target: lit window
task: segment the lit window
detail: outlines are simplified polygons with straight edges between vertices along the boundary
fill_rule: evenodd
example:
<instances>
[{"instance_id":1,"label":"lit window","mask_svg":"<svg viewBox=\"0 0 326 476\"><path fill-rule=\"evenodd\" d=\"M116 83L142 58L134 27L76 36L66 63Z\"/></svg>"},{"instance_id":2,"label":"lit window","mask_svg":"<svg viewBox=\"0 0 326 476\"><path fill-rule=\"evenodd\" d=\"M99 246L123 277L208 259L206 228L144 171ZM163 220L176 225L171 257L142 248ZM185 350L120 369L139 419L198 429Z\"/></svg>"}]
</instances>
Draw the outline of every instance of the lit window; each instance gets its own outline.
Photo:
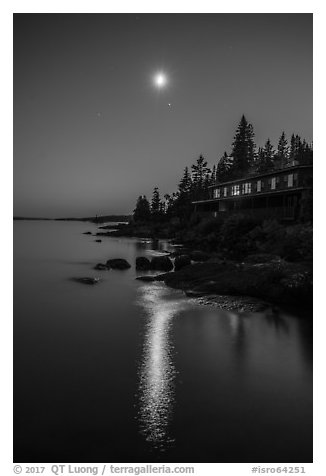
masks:
<instances>
[{"instance_id":1,"label":"lit window","mask_svg":"<svg viewBox=\"0 0 326 476\"><path fill-rule=\"evenodd\" d=\"M251 183L246 183L242 184L242 193L245 194L251 193Z\"/></svg>"},{"instance_id":2,"label":"lit window","mask_svg":"<svg viewBox=\"0 0 326 476\"><path fill-rule=\"evenodd\" d=\"M214 189L214 198L220 198L220 188L216 188L218 189Z\"/></svg>"},{"instance_id":3,"label":"lit window","mask_svg":"<svg viewBox=\"0 0 326 476\"><path fill-rule=\"evenodd\" d=\"M288 187L293 187L293 174L289 174L288 177Z\"/></svg>"},{"instance_id":4,"label":"lit window","mask_svg":"<svg viewBox=\"0 0 326 476\"><path fill-rule=\"evenodd\" d=\"M228 196L227 195L227 187L224 187L224 197Z\"/></svg>"},{"instance_id":5,"label":"lit window","mask_svg":"<svg viewBox=\"0 0 326 476\"><path fill-rule=\"evenodd\" d=\"M247 194L251 193L251 183L249 182L250 183L245 183L244 186L244 191L243 193Z\"/></svg>"},{"instance_id":6,"label":"lit window","mask_svg":"<svg viewBox=\"0 0 326 476\"><path fill-rule=\"evenodd\" d=\"M271 180L271 189L274 190L276 189L276 179L274 176Z\"/></svg>"},{"instance_id":7,"label":"lit window","mask_svg":"<svg viewBox=\"0 0 326 476\"><path fill-rule=\"evenodd\" d=\"M261 184L262 186L261 180L258 180L257 183L257 192L261 192Z\"/></svg>"},{"instance_id":8,"label":"lit window","mask_svg":"<svg viewBox=\"0 0 326 476\"><path fill-rule=\"evenodd\" d=\"M233 187L232 185L231 191L231 195L233 196L240 195L240 185L234 185Z\"/></svg>"}]
</instances>

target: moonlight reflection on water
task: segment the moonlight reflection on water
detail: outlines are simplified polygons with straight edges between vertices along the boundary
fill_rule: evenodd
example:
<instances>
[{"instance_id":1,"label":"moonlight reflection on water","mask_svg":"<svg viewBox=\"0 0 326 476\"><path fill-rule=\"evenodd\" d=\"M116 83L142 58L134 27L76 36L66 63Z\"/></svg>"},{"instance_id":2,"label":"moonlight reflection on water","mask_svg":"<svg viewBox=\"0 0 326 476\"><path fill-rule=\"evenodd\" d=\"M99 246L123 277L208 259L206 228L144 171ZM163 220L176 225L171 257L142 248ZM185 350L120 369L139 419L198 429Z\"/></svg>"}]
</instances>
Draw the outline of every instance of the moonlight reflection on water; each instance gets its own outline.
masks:
<instances>
[{"instance_id":1,"label":"moonlight reflection on water","mask_svg":"<svg viewBox=\"0 0 326 476\"><path fill-rule=\"evenodd\" d=\"M174 381L176 374L172 353L173 349L170 336L170 331L173 317L186 305L184 300L171 299L171 292L167 292L160 283L148 286L143 286L140 290L142 294L139 302L144 308L147 316L142 361L140 365L139 404L139 419L141 431L145 437L153 446L162 450L174 440L169 436L168 429L174 402Z\"/></svg>"}]
</instances>

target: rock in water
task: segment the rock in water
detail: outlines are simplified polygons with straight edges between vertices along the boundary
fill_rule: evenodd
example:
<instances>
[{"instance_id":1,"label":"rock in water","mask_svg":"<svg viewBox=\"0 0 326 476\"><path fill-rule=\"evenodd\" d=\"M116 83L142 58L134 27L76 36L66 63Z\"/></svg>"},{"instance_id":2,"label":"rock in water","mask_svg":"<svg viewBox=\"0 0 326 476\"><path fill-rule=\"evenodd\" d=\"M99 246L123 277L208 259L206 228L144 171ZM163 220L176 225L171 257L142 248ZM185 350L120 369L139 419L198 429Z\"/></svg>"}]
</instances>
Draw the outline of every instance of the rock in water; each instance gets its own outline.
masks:
<instances>
[{"instance_id":1,"label":"rock in water","mask_svg":"<svg viewBox=\"0 0 326 476\"><path fill-rule=\"evenodd\" d=\"M175 267L175 271L177 271L186 266L191 265L191 260L189 255L180 255L175 258L174 267Z\"/></svg>"},{"instance_id":2,"label":"rock in water","mask_svg":"<svg viewBox=\"0 0 326 476\"><path fill-rule=\"evenodd\" d=\"M136 260L136 270L140 270L145 271L149 270L151 266L150 260L148 258L144 257L137 257Z\"/></svg>"},{"instance_id":3,"label":"rock in water","mask_svg":"<svg viewBox=\"0 0 326 476\"><path fill-rule=\"evenodd\" d=\"M111 259L106 262L107 267L114 269L124 270L127 269L128 269L132 266L124 259Z\"/></svg>"},{"instance_id":4,"label":"rock in water","mask_svg":"<svg viewBox=\"0 0 326 476\"><path fill-rule=\"evenodd\" d=\"M154 257L151 262L151 268L152 270L156 270L169 271L173 269L173 263L169 257L165 256L160 256L158 257Z\"/></svg>"},{"instance_id":5,"label":"rock in water","mask_svg":"<svg viewBox=\"0 0 326 476\"><path fill-rule=\"evenodd\" d=\"M100 239L96 239L95 242L102 242L102 240Z\"/></svg>"},{"instance_id":6,"label":"rock in water","mask_svg":"<svg viewBox=\"0 0 326 476\"><path fill-rule=\"evenodd\" d=\"M81 277L79 278L72 278L73 281L85 284L93 285L98 283L99 282L99 278L87 277Z\"/></svg>"},{"instance_id":7,"label":"rock in water","mask_svg":"<svg viewBox=\"0 0 326 476\"><path fill-rule=\"evenodd\" d=\"M86 235L90 235L93 233L89 231L82 233Z\"/></svg>"},{"instance_id":8,"label":"rock in water","mask_svg":"<svg viewBox=\"0 0 326 476\"><path fill-rule=\"evenodd\" d=\"M155 276L151 276L149 275L147 276L142 276L136 277L136 280L138 280L146 282L151 282L156 281L156 277Z\"/></svg>"},{"instance_id":9,"label":"rock in water","mask_svg":"<svg viewBox=\"0 0 326 476\"><path fill-rule=\"evenodd\" d=\"M150 275L140 276L136 277L136 280L138 280L146 282L163 281L164 281L165 277L165 274L160 274L158 275Z\"/></svg>"},{"instance_id":10,"label":"rock in water","mask_svg":"<svg viewBox=\"0 0 326 476\"><path fill-rule=\"evenodd\" d=\"M93 268L96 270L107 270L110 268L105 264L99 263Z\"/></svg>"}]
</instances>

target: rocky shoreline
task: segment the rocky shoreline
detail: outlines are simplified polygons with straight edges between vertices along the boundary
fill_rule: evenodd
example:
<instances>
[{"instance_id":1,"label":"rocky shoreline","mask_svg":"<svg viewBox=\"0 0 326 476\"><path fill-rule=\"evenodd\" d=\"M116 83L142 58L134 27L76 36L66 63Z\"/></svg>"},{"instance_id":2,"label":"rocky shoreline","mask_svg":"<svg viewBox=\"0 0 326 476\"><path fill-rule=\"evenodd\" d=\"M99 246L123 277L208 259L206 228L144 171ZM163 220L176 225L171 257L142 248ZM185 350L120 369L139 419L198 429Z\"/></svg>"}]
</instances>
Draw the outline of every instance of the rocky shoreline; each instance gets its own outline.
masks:
<instances>
[{"instance_id":1,"label":"rocky shoreline","mask_svg":"<svg viewBox=\"0 0 326 476\"><path fill-rule=\"evenodd\" d=\"M305 263L287 263L281 260L265 263L210 262L194 264L173 273L167 273L163 280L169 286L174 288L183 289L188 296L201 297L209 295L248 296L282 306L297 306L312 307L312 269Z\"/></svg>"},{"instance_id":2,"label":"rocky shoreline","mask_svg":"<svg viewBox=\"0 0 326 476\"><path fill-rule=\"evenodd\" d=\"M151 262L143 256L138 256L135 265L138 272L144 271L144 275L139 275L136 279L148 282L155 281L161 281L171 288L180 289L190 298L195 298L200 304L217 306L224 309L242 312L257 312L272 306L312 309L313 293L313 282L312 265L311 261L289 262L275 255L263 254L255 254L249 255L242 261L234 261L227 259L219 253L209 253L184 247L181 243L174 253L168 253L163 257L154 257ZM120 226L118 231L110 225L104 227L103 233L98 231L97 235L153 238L147 234L148 230L140 230L128 225ZM155 270L165 272L154 276L146 272ZM102 270L109 264L109 260L105 265L98 264L95 269ZM128 269L129 265L119 269Z\"/></svg>"},{"instance_id":3,"label":"rocky shoreline","mask_svg":"<svg viewBox=\"0 0 326 476\"><path fill-rule=\"evenodd\" d=\"M296 263L290 263L275 257L263 262L263 257L255 256L248 257L248 261L239 263L222 259L213 256L206 261L185 265L181 269L154 276L140 276L135 279L147 281L162 281L169 287L183 290L188 297L197 299L201 304L212 304L230 310L258 311L270 306L295 307L312 308L313 291L312 280L312 265L306 262Z\"/></svg>"}]
</instances>

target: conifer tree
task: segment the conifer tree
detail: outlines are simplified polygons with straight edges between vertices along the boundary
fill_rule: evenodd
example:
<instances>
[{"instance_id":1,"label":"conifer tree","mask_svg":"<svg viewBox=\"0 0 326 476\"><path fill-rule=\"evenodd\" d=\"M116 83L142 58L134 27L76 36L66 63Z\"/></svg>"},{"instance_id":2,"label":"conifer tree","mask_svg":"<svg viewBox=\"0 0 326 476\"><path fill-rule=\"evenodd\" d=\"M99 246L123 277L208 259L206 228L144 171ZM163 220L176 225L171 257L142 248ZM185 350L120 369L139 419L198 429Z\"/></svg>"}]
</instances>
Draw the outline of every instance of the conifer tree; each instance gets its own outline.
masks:
<instances>
[{"instance_id":1,"label":"conifer tree","mask_svg":"<svg viewBox=\"0 0 326 476\"><path fill-rule=\"evenodd\" d=\"M192 179L187 166L184 170L184 174L180 182L179 183L178 188L179 194L182 194L189 195L191 191L192 183Z\"/></svg>"},{"instance_id":2,"label":"conifer tree","mask_svg":"<svg viewBox=\"0 0 326 476\"><path fill-rule=\"evenodd\" d=\"M210 179L210 185L215 185L217 177L216 174L216 166L214 163Z\"/></svg>"},{"instance_id":3,"label":"conifer tree","mask_svg":"<svg viewBox=\"0 0 326 476\"><path fill-rule=\"evenodd\" d=\"M241 177L245 176L248 172L250 168L254 163L255 159L255 152L254 133L252 124L248 123L244 115L243 115L237 129L232 146L232 151L231 156L233 157L232 174L232 178Z\"/></svg>"},{"instance_id":4,"label":"conifer tree","mask_svg":"<svg viewBox=\"0 0 326 476\"><path fill-rule=\"evenodd\" d=\"M270 139L268 138L265 144L264 148L266 164L268 164L272 169L274 165L273 160L275 155L275 151L273 146L271 143Z\"/></svg>"},{"instance_id":5,"label":"conifer tree","mask_svg":"<svg viewBox=\"0 0 326 476\"><path fill-rule=\"evenodd\" d=\"M290 143L289 158L289 162L292 163L295 159L296 161L297 149L297 142L296 138L294 134L292 134Z\"/></svg>"},{"instance_id":6,"label":"conifer tree","mask_svg":"<svg viewBox=\"0 0 326 476\"><path fill-rule=\"evenodd\" d=\"M200 155L196 163L191 166L192 172L192 191L191 195L193 200L199 200L204 199L208 196L207 181L207 174L210 174L210 170L207 166L207 162L203 156L204 155Z\"/></svg>"},{"instance_id":7,"label":"conifer tree","mask_svg":"<svg viewBox=\"0 0 326 476\"><path fill-rule=\"evenodd\" d=\"M225 151L223 155L219 161L216 170L216 181L218 182L228 181L231 175L230 173L232 169L233 163L233 158L229 156L228 155L226 151Z\"/></svg>"},{"instance_id":8,"label":"conifer tree","mask_svg":"<svg viewBox=\"0 0 326 476\"><path fill-rule=\"evenodd\" d=\"M258 173L262 173L267 172L274 169L274 149L270 141L270 139L268 139L265 144L264 148L259 148L256 163L256 169Z\"/></svg>"},{"instance_id":9,"label":"conifer tree","mask_svg":"<svg viewBox=\"0 0 326 476\"><path fill-rule=\"evenodd\" d=\"M284 130L280 137L278 142L276 158L278 165L278 167L282 168L286 166L289 160L289 149L287 140L285 134Z\"/></svg>"},{"instance_id":10,"label":"conifer tree","mask_svg":"<svg viewBox=\"0 0 326 476\"><path fill-rule=\"evenodd\" d=\"M153 191L153 193L151 203L151 215L154 220L158 220L160 218L161 214L161 203L159 191L158 187L155 187Z\"/></svg>"},{"instance_id":11,"label":"conifer tree","mask_svg":"<svg viewBox=\"0 0 326 476\"><path fill-rule=\"evenodd\" d=\"M313 149L312 144L308 144L308 143L304 141L305 143L304 149L303 153L302 164L312 164L313 162Z\"/></svg>"},{"instance_id":12,"label":"conifer tree","mask_svg":"<svg viewBox=\"0 0 326 476\"><path fill-rule=\"evenodd\" d=\"M171 194L173 195L167 194L164 195L165 203L165 213L167 217L167 218L171 218L171 217L176 215L177 213L177 209L176 205L178 200L178 193L174 192Z\"/></svg>"},{"instance_id":13,"label":"conifer tree","mask_svg":"<svg viewBox=\"0 0 326 476\"><path fill-rule=\"evenodd\" d=\"M308 144L305 139L302 142L301 139L298 148L296 160L298 160L299 164L302 165L312 164L313 155L312 148Z\"/></svg>"},{"instance_id":14,"label":"conifer tree","mask_svg":"<svg viewBox=\"0 0 326 476\"><path fill-rule=\"evenodd\" d=\"M136 207L133 213L133 218L135 222L145 222L149 220L151 216L150 205L145 195L141 195L143 196L139 196L137 200Z\"/></svg>"}]
</instances>

